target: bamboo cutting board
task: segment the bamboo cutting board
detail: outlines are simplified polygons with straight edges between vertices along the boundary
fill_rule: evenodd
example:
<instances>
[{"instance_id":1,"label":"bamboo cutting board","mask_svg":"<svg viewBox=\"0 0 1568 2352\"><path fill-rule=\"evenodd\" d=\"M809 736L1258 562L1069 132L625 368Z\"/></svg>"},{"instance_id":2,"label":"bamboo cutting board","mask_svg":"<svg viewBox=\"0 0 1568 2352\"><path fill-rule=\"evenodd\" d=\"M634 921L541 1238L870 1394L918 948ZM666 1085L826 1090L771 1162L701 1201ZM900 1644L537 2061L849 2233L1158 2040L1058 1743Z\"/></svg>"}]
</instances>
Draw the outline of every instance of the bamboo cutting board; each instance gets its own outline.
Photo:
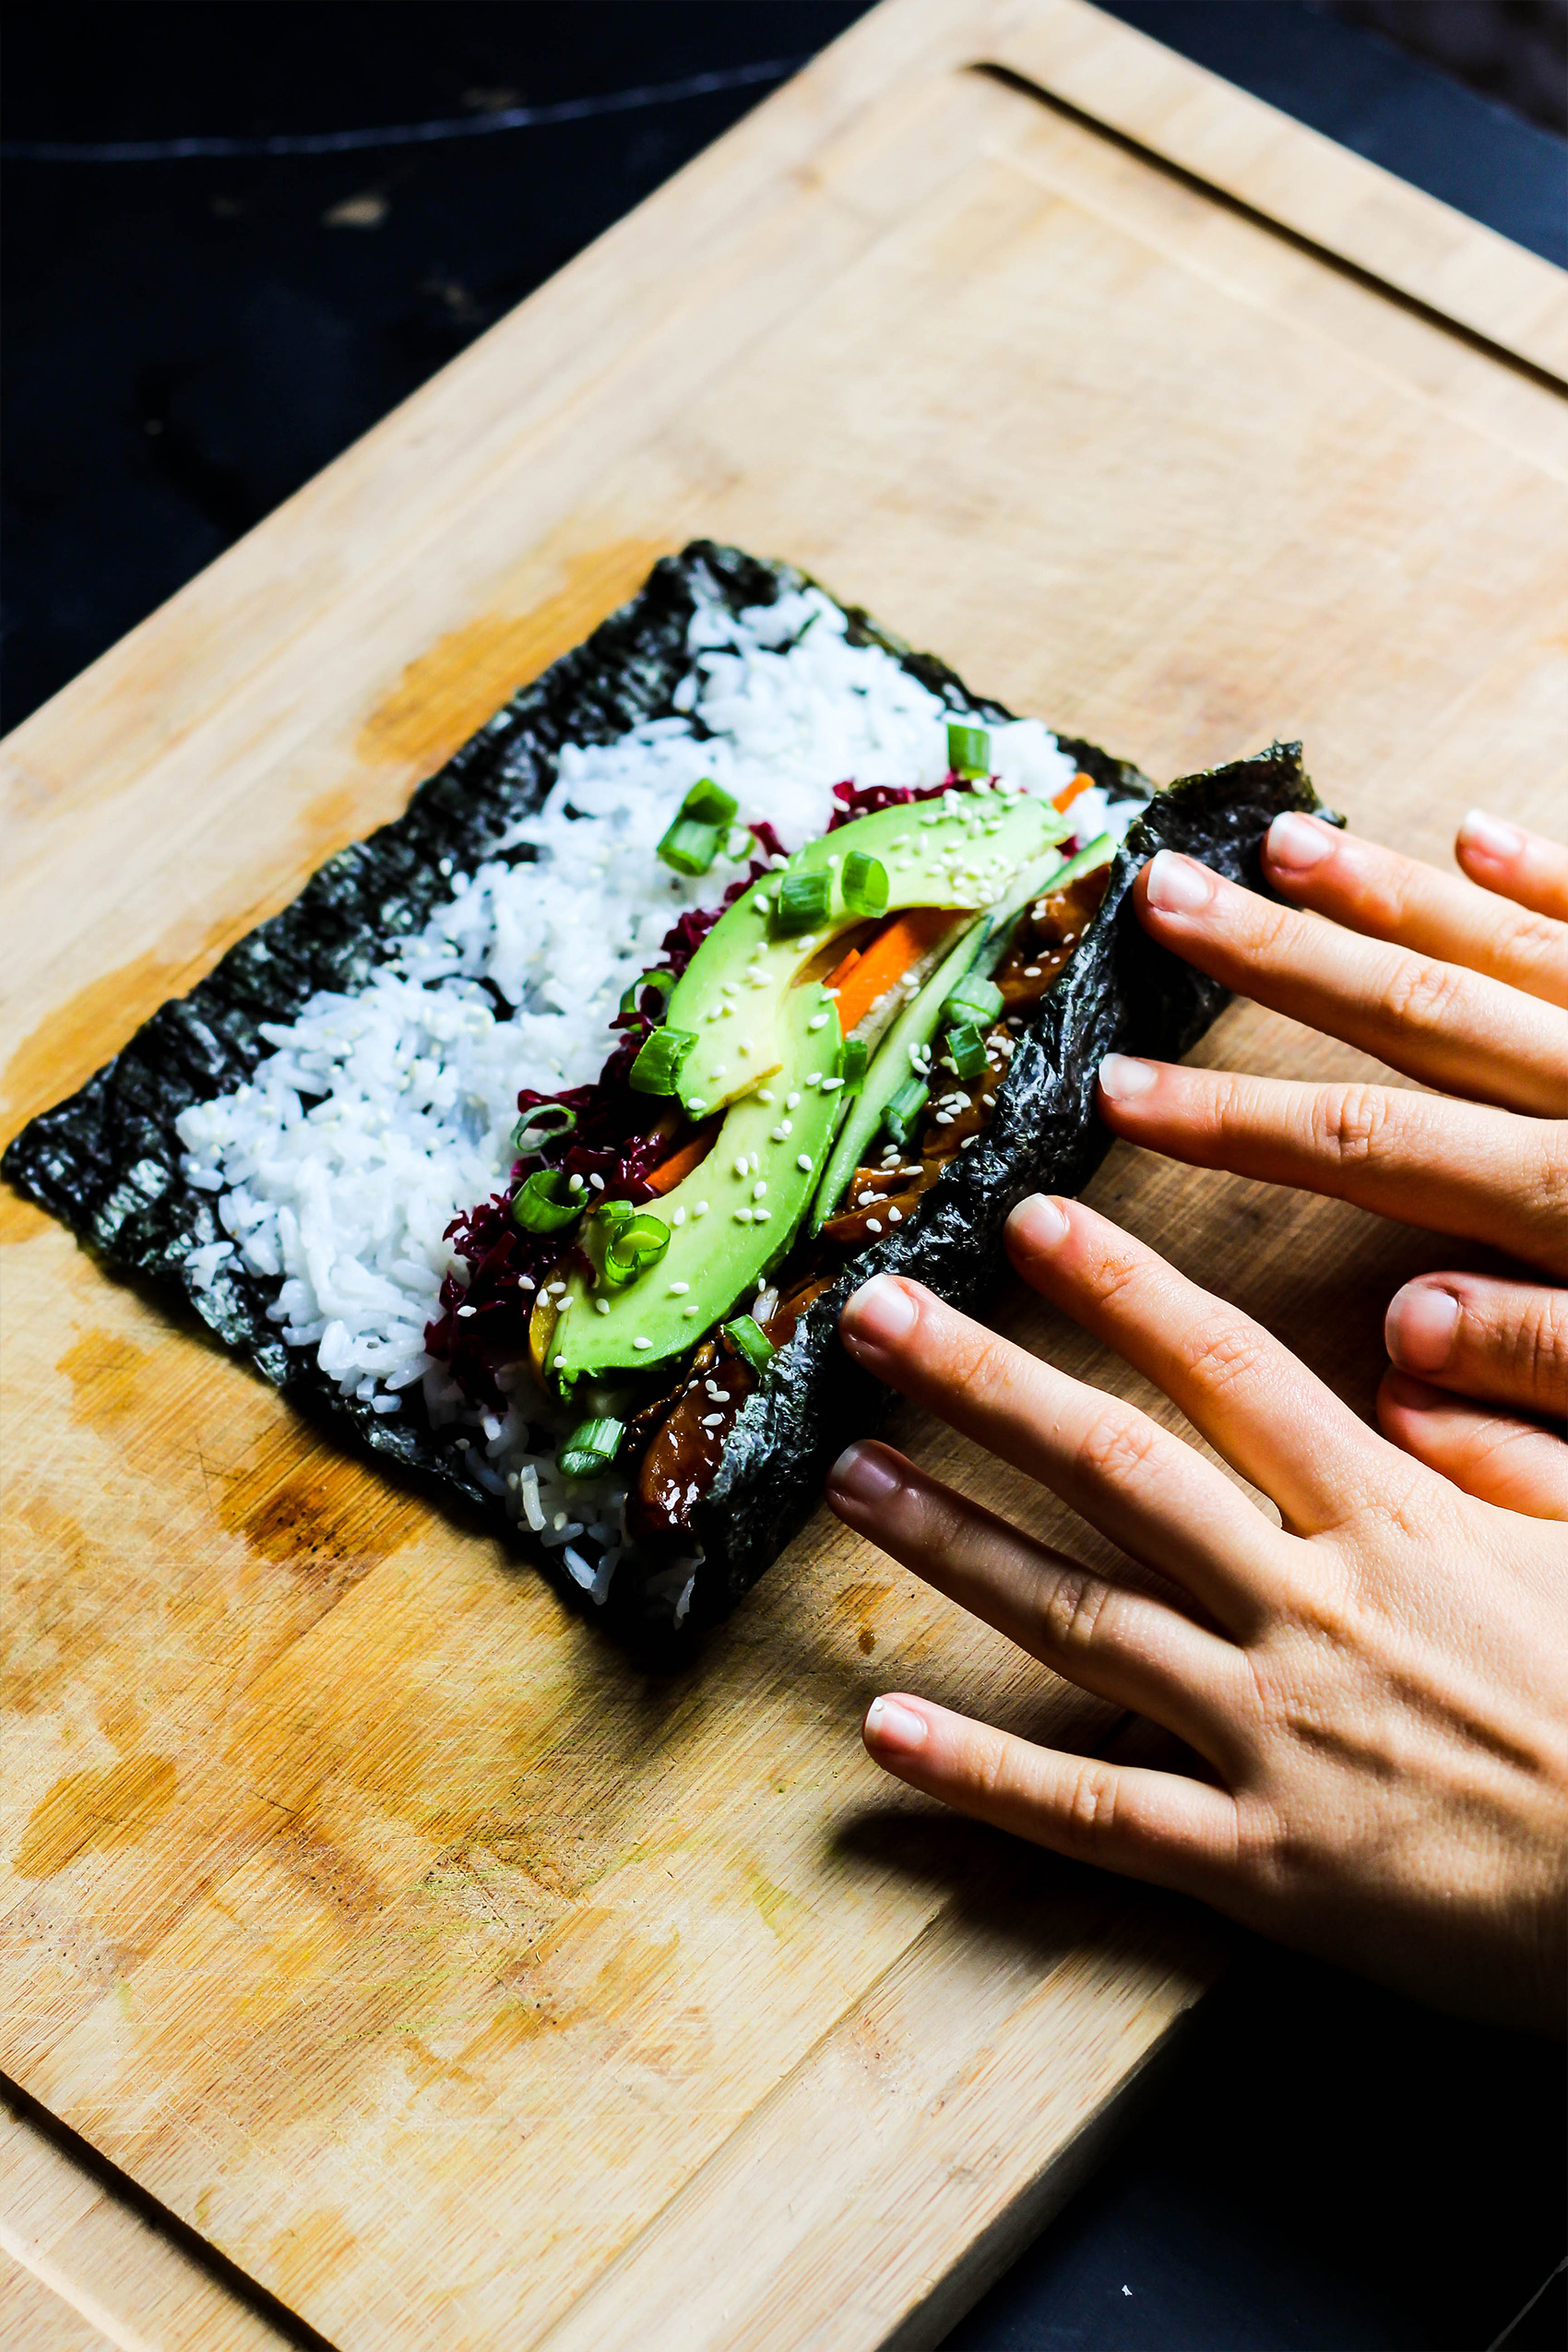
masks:
<instances>
[{"instance_id":1,"label":"bamboo cutting board","mask_svg":"<svg viewBox=\"0 0 1568 2352\"><path fill-rule=\"evenodd\" d=\"M6 2071L197 2237L163 2237L20 2118L0 2242L118 2344L202 2346L286 2340L285 2311L349 2349L932 2344L1078 2175L1117 2101L1219 1965L1210 1922L944 1819L875 1775L854 1735L866 1699L902 1683L1062 1742L1103 1742L1114 1718L1017 1662L1003 1645L821 1517L683 1677L641 1679L503 1550L316 1439L276 1397L11 1196L4 1199L6 1735L0 1898ZM1474 800L1547 826L1562 815L1568 302L1561 275L1070 0L892 0L498 327L10 739L0 921L6 1133L65 1092L339 845L381 820L502 698L632 590L658 553L702 532L799 561L994 694L1170 775L1300 733L1322 792L1365 828L1436 857ZM1241 1300L1364 1408L1389 1290L1455 1253L1344 1209L1118 1151L1091 1195L1195 1276ZM1232 1007L1204 1056L1297 1074L1367 1066L1283 1021ZM908 1425L910 1449L1092 1556L1102 1548L941 1431ZM1004 1324L1108 1388L1156 1401L1069 1325L1014 1299Z\"/></svg>"}]
</instances>

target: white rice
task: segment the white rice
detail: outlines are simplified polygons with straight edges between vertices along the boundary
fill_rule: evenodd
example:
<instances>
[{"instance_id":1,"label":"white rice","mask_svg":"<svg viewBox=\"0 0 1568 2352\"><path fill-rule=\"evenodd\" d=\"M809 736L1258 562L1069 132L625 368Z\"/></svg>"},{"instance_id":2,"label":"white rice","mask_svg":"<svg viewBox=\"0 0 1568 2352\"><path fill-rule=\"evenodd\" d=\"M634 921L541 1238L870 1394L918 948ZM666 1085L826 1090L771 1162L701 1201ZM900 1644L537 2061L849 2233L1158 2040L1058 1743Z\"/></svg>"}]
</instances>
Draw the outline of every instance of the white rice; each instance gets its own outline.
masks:
<instances>
[{"instance_id":1,"label":"white rice","mask_svg":"<svg viewBox=\"0 0 1568 2352\"><path fill-rule=\"evenodd\" d=\"M225 1239L192 1250L184 1267L193 1291L210 1289L231 1259L279 1286L268 1312L288 1348L308 1350L342 1393L395 1415L403 1391L419 1383L433 1423L461 1425L469 1471L562 1556L569 1574L601 1600L621 1551L621 1495L612 1482L565 1482L552 1462L559 1419L522 1365L505 1376L505 1414L476 1413L422 1344L445 1274L467 1275L442 1235L451 1220L508 1181L518 1088L552 1089L596 1078L611 1043L608 1025L627 985L659 958L663 935L683 909L712 904L741 864L686 880L661 864L655 847L687 789L707 776L736 796L741 824L767 818L791 849L826 829L836 781L930 785L945 775L948 707L880 648L849 644L842 613L812 588L733 616L719 604L699 606L687 633L691 667L674 695L676 715L645 723L608 744L564 746L548 798L496 846L535 853L517 864L497 855L451 880L451 894L417 937L399 944L360 991L315 994L292 1024L263 1026L271 1051L246 1085L180 1115L187 1181L210 1194ZM991 727L992 766L1011 788L1051 796L1071 778L1075 765L1038 720ZM1138 803L1110 804L1097 787L1073 803L1076 833L1122 832ZM690 1562L668 1572L676 1618L690 1600ZM491 980L517 1010L503 1020L481 981Z\"/></svg>"}]
</instances>

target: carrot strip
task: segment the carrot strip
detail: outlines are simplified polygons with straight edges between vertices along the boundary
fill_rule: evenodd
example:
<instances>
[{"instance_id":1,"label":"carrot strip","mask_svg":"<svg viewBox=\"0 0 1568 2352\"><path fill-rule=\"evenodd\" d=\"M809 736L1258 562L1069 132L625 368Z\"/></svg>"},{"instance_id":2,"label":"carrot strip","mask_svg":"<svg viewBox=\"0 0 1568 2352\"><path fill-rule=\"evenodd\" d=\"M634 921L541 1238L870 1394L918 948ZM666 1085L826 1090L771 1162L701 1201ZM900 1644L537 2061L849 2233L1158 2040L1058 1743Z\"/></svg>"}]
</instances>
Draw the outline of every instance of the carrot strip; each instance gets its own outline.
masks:
<instances>
[{"instance_id":1,"label":"carrot strip","mask_svg":"<svg viewBox=\"0 0 1568 2352\"><path fill-rule=\"evenodd\" d=\"M857 948L849 951L833 969L823 983L826 989L838 990L854 968L861 959L861 951Z\"/></svg>"},{"instance_id":2,"label":"carrot strip","mask_svg":"<svg viewBox=\"0 0 1568 2352\"><path fill-rule=\"evenodd\" d=\"M1053 799L1052 803L1059 814L1064 814L1079 795L1085 790L1092 788L1094 780L1087 773L1079 771Z\"/></svg>"},{"instance_id":3,"label":"carrot strip","mask_svg":"<svg viewBox=\"0 0 1568 2352\"><path fill-rule=\"evenodd\" d=\"M837 1006L841 1030L846 1036L865 1016L874 1002L943 936L955 920L952 909L925 908L908 910L894 918L867 945L839 990Z\"/></svg>"},{"instance_id":4,"label":"carrot strip","mask_svg":"<svg viewBox=\"0 0 1568 2352\"><path fill-rule=\"evenodd\" d=\"M707 1157L717 1136L719 1123L710 1121L688 1144L647 1174L645 1180L656 1194L662 1194L671 1190Z\"/></svg>"}]
</instances>

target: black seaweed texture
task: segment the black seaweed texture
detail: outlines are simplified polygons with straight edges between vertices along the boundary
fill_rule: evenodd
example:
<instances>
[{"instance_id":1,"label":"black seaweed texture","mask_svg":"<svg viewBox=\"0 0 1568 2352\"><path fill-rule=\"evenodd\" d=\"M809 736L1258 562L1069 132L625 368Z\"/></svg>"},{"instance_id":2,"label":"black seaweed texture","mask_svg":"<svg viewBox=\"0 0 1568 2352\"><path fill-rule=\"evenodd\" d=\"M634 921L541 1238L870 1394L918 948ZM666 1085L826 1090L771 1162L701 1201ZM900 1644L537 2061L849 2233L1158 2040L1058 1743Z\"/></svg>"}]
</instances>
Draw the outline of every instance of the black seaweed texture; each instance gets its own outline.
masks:
<instances>
[{"instance_id":1,"label":"black seaweed texture","mask_svg":"<svg viewBox=\"0 0 1568 2352\"><path fill-rule=\"evenodd\" d=\"M394 938L419 930L449 890L453 871L471 871L517 819L539 806L549 789L563 742L608 741L641 720L663 714L688 663L685 631L699 592L734 610L771 602L802 576L707 541L658 564L639 594L510 701L415 793L405 814L328 860L289 907L240 941L190 994L166 1004L80 1091L23 1128L0 1160L0 1173L120 1266L186 1298L226 1343L317 1419L448 1488L509 1527L500 1503L469 1474L453 1430L432 1429L413 1391L398 1415L384 1418L339 1391L305 1351L288 1349L265 1312L278 1287L227 1264L207 1292L186 1287L183 1263L193 1247L222 1238L210 1196L185 1183L174 1121L185 1108L239 1085L269 1050L260 1026L291 1022L315 991L361 986Z\"/></svg>"},{"instance_id":2,"label":"black seaweed texture","mask_svg":"<svg viewBox=\"0 0 1568 2352\"><path fill-rule=\"evenodd\" d=\"M1111 1051L1177 1059L1199 1039L1225 1001L1224 990L1157 945L1138 925L1130 895L1138 868L1161 847L1189 852L1230 877L1261 890L1260 845L1273 817L1288 808L1324 812L1302 768L1300 745L1274 745L1266 753L1181 781L1156 796L1118 854L1106 897L1080 947L1016 1051L992 1123L972 1149L950 1164L909 1225L860 1253L839 1280L810 1307L791 1344L741 1412L715 1484L695 1517L705 1557L689 1606L695 1621L707 1623L727 1614L812 1513L830 1460L851 1437L873 1429L893 1401L892 1393L853 1364L837 1341L837 1314L851 1290L878 1271L909 1276L968 1312L983 1312L1004 1268L1002 1226L1016 1203L1036 1189L1075 1194L1087 1182L1112 1141L1093 1110L1099 1060Z\"/></svg>"},{"instance_id":3,"label":"black seaweed texture","mask_svg":"<svg viewBox=\"0 0 1568 2352\"><path fill-rule=\"evenodd\" d=\"M453 1430L431 1428L415 1390L393 1418L344 1396L306 1351L287 1349L265 1313L277 1287L226 1265L206 1293L187 1288L183 1266L191 1249L221 1237L209 1196L184 1182L174 1121L184 1109L243 1082L268 1050L261 1025L290 1022L315 990L360 986L392 938L418 930L448 890L450 872L471 869L548 790L564 742L605 740L665 711L686 667L685 631L699 593L742 611L802 583L798 571L705 541L658 564L640 594L509 702L417 791L403 816L326 862L290 907L241 941L189 995L165 1004L80 1091L23 1129L0 1161L0 1173L123 1268L190 1302L228 1345L316 1418L478 1508L505 1534L517 1533L500 1501L471 1476ZM691 1606L693 1626L720 1617L762 1573L815 1505L826 1459L850 1431L874 1426L889 1399L851 1368L836 1345L836 1310L853 1283L884 1267L914 1275L961 1305L981 1305L998 1279L1004 1217L1029 1189L1079 1189L1110 1143L1093 1117L1093 1070L1113 1047L1180 1054L1211 1020L1222 993L1148 943L1124 903L1133 873L1155 846L1180 846L1255 883L1257 846L1279 808L1316 806L1294 747L1275 750L1160 794L1119 860L1102 912L1016 1055L991 1131L928 1194L917 1224L873 1248L804 1320L795 1344L743 1412L696 1530L707 1554ZM953 671L849 610L852 636L882 644L953 707L1006 719L1004 706L970 696ZM650 1588L627 1564L617 1574L606 1619L635 1639L669 1633L668 1578ZM1136 768L1065 737L1063 747L1114 791L1147 792Z\"/></svg>"}]
</instances>

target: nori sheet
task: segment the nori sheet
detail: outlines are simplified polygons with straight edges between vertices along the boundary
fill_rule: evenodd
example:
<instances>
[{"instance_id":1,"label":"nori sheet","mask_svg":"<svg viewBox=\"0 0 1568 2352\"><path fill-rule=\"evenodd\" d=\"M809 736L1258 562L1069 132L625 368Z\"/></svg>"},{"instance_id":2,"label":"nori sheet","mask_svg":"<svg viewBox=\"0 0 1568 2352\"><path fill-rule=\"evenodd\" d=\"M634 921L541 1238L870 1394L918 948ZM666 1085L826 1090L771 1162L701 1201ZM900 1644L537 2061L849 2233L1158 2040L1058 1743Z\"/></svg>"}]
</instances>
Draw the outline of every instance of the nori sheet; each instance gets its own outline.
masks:
<instances>
[{"instance_id":1,"label":"nori sheet","mask_svg":"<svg viewBox=\"0 0 1568 2352\"><path fill-rule=\"evenodd\" d=\"M640 593L505 705L413 797L404 815L329 859L286 909L240 941L191 992L164 1005L82 1089L22 1129L0 1160L0 1173L122 1268L188 1301L228 1344L312 1415L466 1502L516 1540L505 1505L471 1474L454 1427L432 1428L413 1389L398 1416L379 1417L318 1370L313 1352L287 1348L265 1312L278 1286L227 1261L207 1291L186 1285L183 1264L193 1248L223 1238L211 1196L184 1182L174 1121L184 1109L241 1084L269 1050L260 1027L291 1022L315 991L362 986L392 941L422 927L457 871L470 871L548 792L563 742L608 741L642 720L664 715L687 668L686 628L699 596L740 611L807 583L795 568L700 540L657 564ZM695 1529L706 1551L690 1608L693 1628L720 1618L774 1559L815 1505L826 1463L851 1431L873 1427L891 1399L837 1348L836 1313L850 1289L876 1270L906 1272L965 1307L980 1307L1001 1275L1004 1218L1031 1189L1079 1190L1110 1145L1092 1111L1097 1062L1111 1049L1174 1057L1189 1048L1218 1011L1224 992L1153 945L1135 922L1126 897L1138 865L1160 845L1182 848L1258 887L1257 849L1274 814L1317 805L1295 745L1172 786L1132 831L1096 921L1016 1055L991 1128L927 1194L918 1220L867 1250L804 1319L792 1346L743 1410ZM882 644L954 709L1006 719L1004 706L969 694L953 671L848 607L853 639ZM633 1640L669 1636L668 1577L652 1589L627 1562L615 1574L605 1621ZM1115 793L1147 793L1140 771L1087 743L1062 736L1063 748Z\"/></svg>"}]
</instances>

